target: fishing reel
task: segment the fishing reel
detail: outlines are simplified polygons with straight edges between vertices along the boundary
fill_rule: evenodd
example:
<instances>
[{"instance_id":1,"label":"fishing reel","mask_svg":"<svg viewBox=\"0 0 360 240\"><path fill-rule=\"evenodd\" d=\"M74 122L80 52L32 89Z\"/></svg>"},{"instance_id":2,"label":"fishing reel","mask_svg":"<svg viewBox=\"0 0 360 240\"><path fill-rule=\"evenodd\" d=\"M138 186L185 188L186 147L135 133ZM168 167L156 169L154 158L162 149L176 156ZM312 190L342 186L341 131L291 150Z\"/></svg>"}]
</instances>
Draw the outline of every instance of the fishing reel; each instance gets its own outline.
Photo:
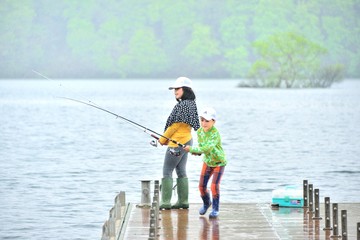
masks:
<instances>
[{"instance_id":1,"label":"fishing reel","mask_svg":"<svg viewBox=\"0 0 360 240\"><path fill-rule=\"evenodd\" d=\"M173 148L169 148L169 150L168 150L171 155L177 156L177 157L181 155L181 151L179 149ZM154 139L150 141L150 145L154 147L157 147L158 145L158 141Z\"/></svg>"},{"instance_id":2,"label":"fishing reel","mask_svg":"<svg viewBox=\"0 0 360 240\"><path fill-rule=\"evenodd\" d=\"M152 147L157 147L158 145L157 146L157 141L155 140L151 140L150 143L150 145L154 146Z\"/></svg>"},{"instance_id":3,"label":"fishing reel","mask_svg":"<svg viewBox=\"0 0 360 240\"><path fill-rule=\"evenodd\" d=\"M169 148L169 150L168 150L170 154L176 156L177 157L181 155L181 151L178 149L173 148Z\"/></svg>"}]
</instances>

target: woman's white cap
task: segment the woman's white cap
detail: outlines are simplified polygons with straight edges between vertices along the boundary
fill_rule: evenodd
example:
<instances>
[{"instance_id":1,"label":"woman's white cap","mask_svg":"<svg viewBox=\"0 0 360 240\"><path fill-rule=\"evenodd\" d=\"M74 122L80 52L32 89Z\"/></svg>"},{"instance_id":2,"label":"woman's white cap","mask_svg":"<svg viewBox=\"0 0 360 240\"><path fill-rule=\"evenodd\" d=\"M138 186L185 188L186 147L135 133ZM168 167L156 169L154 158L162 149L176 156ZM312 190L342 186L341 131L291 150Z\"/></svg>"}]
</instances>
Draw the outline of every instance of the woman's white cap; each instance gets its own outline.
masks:
<instances>
[{"instance_id":1,"label":"woman's white cap","mask_svg":"<svg viewBox=\"0 0 360 240\"><path fill-rule=\"evenodd\" d=\"M215 109L211 108L212 107L208 107L204 109L203 109L200 115L200 117L202 117L209 121L212 120L216 120L216 113Z\"/></svg>"},{"instance_id":2,"label":"woman's white cap","mask_svg":"<svg viewBox=\"0 0 360 240\"><path fill-rule=\"evenodd\" d=\"M170 85L169 90L175 89L176 88L187 87L192 88L192 82L189 78L185 77L180 77L176 79L175 83L171 86Z\"/></svg>"}]
</instances>

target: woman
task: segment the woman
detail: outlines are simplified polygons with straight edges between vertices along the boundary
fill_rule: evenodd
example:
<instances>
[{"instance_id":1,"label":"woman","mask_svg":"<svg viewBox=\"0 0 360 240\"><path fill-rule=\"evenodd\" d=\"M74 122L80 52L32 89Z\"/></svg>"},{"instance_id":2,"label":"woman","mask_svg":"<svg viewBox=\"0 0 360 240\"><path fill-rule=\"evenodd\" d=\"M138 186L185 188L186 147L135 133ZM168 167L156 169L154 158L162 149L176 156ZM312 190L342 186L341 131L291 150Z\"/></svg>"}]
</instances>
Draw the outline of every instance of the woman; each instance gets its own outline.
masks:
<instances>
[{"instance_id":1,"label":"woman","mask_svg":"<svg viewBox=\"0 0 360 240\"><path fill-rule=\"evenodd\" d=\"M191 133L192 127L195 131L200 128L200 125L197 112L197 107L195 101L196 97L192 89L192 82L189 78L183 77L179 77L169 89L170 90L174 89L175 97L178 103L174 107L169 117L168 117L163 135L159 140L160 144L168 146L165 156L163 168L163 176L161 186L161 200L159 208L162 209L177 209L181 208L185 209L189 209L188 196L188 180L186 172L186 166L188 154L185 150L167 139L171 139L185 145L192 145L192 138ZM177 186L178 200L175 205L171 205L173 181L172 174L175 168L177 175Z\"/></svg>"}]
</instances>

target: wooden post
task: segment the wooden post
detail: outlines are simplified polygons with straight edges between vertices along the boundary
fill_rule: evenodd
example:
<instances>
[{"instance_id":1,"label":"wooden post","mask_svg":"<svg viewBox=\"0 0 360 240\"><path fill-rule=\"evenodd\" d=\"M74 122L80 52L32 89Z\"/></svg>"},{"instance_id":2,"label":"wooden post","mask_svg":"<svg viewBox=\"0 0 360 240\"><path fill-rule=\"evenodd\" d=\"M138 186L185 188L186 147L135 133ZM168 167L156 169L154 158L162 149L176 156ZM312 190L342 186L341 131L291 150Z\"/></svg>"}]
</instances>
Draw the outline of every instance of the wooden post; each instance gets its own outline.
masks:
<instances>
[{"instance_id":1,"label":"wooden post","mask_svg":"<svg viewBox=\"0 0 360 240\"><path fill-rule=\"evenodd\" d=\"M309 197L308 195L309 199L309 206L308 213L313 213L313 184L309 184Z\"/></svg>"},{"instance_id":2,"label":"wooden post","mask_svg":"<svg viewBox=\"0 0 360 240\"><path fill-rule=\"evenodd\" d=\"M333 206L332 210L333 214L333 234L329 237L334 238L339 238L341 237L338 232L338 205L337 203L333 203L332 206Z\"/></svg>"},{"instance_id":3,"label":"wooden post","mask_svg":"<svg viewBox=\"0 0 360 240\"><path fill-rule=\"evenodd\" d=\"M159 197L160 187L159 180L155 180L154 183L154 196L155 196Z\"/></svg>"},{"instance_id":4,"label":"wooden post","mask_svg":"<svg viewBox=\"0 0 360 240\"><path fill-rule=\"evenodd\" d=\"M155 216L156 214L155 215L155 210L153 207L150 211L150 221L149 238L147 239L151 240L156 239L157 235L157 229Z\"/></svg>"},{"instance_id":5,"label":"wooden post","mask_svg":"<svg viewBox=\"0 0 360 240\"><path fill-rule=\"evenodd\" d=\"M149 238L147 239L151 240L154 240L158 238L159 214L159 188L159 182L160 181L156 180L154 182L154 192L153 201L151 205L150 215L150 219Z\"/></svg>"},{"instance_id":6,"label":"wooden post","mask_svg":"<svg viewBox=\"0 0 360 240\"><path fill-rule=\"evenodd\" d=\"M322 230L332 230L330 218L331 218L330 215L330 197L326 197L324 198L325 204L325 228Z\"/></svg>"},{"instance_id":7,"label":"wooden post","mask_svg":"<svg viewBox=\"0 0 360 240\"><path fill-rule=\"evenodd\" d=\"M303 192L304 206L302 207L307 208L308 206L308 180L303 180Z\"/></svg>"},{"instance_id":8,"label":"wooden post","mask_svg":"<svg viewBox=\"0 0 360 240\"><path fill-rule=\"evenodd\" d=\"M154 208L155 220L156 236L156 237L158 236L159 222L159 211L160 211L159 209L158 202L153 202L152 205L153 210Z\"/></svg>"},{"instance_id":9,"label":"wooden post","mask_svg":"<svg viewBox=\"0 0 360 240\"><path fill-rule=\"evenodd\" d=\"M347 224L347 210L341 210L341 224L342 240L346 240L348 239Z\"/></svg>"},{"instance_id":10,"label":"wooden post","mask_svg":"<svg viewBox=\"0 0 360 240\"><path fill-rule=\"evenodd\" d=\"M160 190L159 180L155 180L154 183L154 194L153 201L157 203L157 208L159 208L159 202L160 198L159 194Z\"/></svg>"},{"instance_id":11,"label":"wooden post","mask_svg":"<svg viewBox=\"0 0 360 240\"><path fill-rule=\"evenodd\" d=\"M114 206L110 209L109 214L109 218L104 224L102 230L102 236L101 240L113 240L118 239L121 233L122 229L122 223L125 217L127 207L125 201L125 193L124 191L120 191L120 192L115 198L114 202Z\"/></svg>"},{"instance_id":12,"label":"wooden post","mask_svg":"<svg viewBox=\"0 0 360 240\"><path fill-rule=\"evenodd\" d=\"M110 239L113 238L115 238L116 230L115 222L116 224L115 217L115 207L112 207L110 211L109 212L109 222L108 220L109 226L109 235Z\"/></svg>"},{"instance_id":13,"label":"wooden post","mask_svg":"<svg viewBox=\"0 0 360 240\"><path fill-rule=\"evenodd\" d=\"M109 237L109 229L108 220L106 220L103 226L102 231L102 236L101 240L107 240L111 239Z\"/></svg>"},{"instance_id":14,"label":"wooden post","mask_svg":"<svg viewBox=\"0 0 360 240\"><path fill-rule=\"evenodd\" d=\"M142 191L141 199L141 203L137 205L137 207L144 208L150 208L151 206L151 201L150 194L151 196L150 189L150 180L141 180L141 193Z\"/></svg>"},{"instance_id":15,"label":"wooden post","mask_svg":"<svg viewBox=\"0 0 360 240\"><path fill-rule=\"evenodd\" d=\"M312 218L316 220L321 220L322 218L320 216L320 200L319 202L320 195L320 191L319 189L315 189L315 195L314 193L315 203L315 216Z\"/></svg>"},{"instance_id":16,"label":"wooden post","mask_svg":"<svg viewBox=\"0 0 360 240\"><path fill-rule=\"evenodd\" d=\"M121 218L121 208L122 206L120 196L120 192L115 198L115 216L116 220L120 220Z\"/></svg>"},{"instance_id":17,"label":"wooden post","mask_svg":"<svg viewBox=\"0 0 360 240\"><path fill-rule=\"evenodd\" d=\"M150 182L152 181L148 180L143 180L141 181L142 187L142 193L141 202L142 204L150 206L151 202L150 191Z\"/></svg>"},{"instance_id":18,"label":"wooden post","mask_svg":"<svg viewBox=\"0 0 360 240\"><path fill-rule=\"evenodd\" d=\"M161 220L160 215L160 211L159 207L160 203L160 187L159 180L155 180L154 183L154 193L153 202L156 202L156 213L158 225L158 228L160 228L160 226L159 221Z\"/></svg>"},{"instance_id":19,"label":"wooden post","mask_svg":"<svg viewBox=\"0 0 360 240\"><path fill-rule=\"evenodd\" d=\"M126 200L125 191L120 191L120 197L119 195L121 206L125 206L126 204Z\"/></svg>"}]
</instances>

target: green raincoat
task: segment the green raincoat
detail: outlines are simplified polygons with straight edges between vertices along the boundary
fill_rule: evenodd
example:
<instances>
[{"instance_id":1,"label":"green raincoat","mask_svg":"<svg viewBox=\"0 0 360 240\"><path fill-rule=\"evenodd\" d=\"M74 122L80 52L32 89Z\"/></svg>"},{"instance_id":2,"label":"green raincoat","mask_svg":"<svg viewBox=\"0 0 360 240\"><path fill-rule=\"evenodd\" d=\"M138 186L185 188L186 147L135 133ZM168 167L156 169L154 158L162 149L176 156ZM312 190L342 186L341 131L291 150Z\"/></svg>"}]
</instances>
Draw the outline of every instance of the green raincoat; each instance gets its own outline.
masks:
<instances>
[{"instance_id":1,"label":"green raincoat","mask_svg":"<svg viewBox=\"0 0 360 240\"><path fill-rule=\"evenodd\" d=\"M203 159L203 160L207 165L211 167L222 166L226 166L227 162L221 143L221 138L219 133L217 129L214 126L208 131L206 133L202 127L197 130L198 144L198 146L194 146L190 147L190 152L196 154L204 154Z\"/></svg>"}]
</instances>

